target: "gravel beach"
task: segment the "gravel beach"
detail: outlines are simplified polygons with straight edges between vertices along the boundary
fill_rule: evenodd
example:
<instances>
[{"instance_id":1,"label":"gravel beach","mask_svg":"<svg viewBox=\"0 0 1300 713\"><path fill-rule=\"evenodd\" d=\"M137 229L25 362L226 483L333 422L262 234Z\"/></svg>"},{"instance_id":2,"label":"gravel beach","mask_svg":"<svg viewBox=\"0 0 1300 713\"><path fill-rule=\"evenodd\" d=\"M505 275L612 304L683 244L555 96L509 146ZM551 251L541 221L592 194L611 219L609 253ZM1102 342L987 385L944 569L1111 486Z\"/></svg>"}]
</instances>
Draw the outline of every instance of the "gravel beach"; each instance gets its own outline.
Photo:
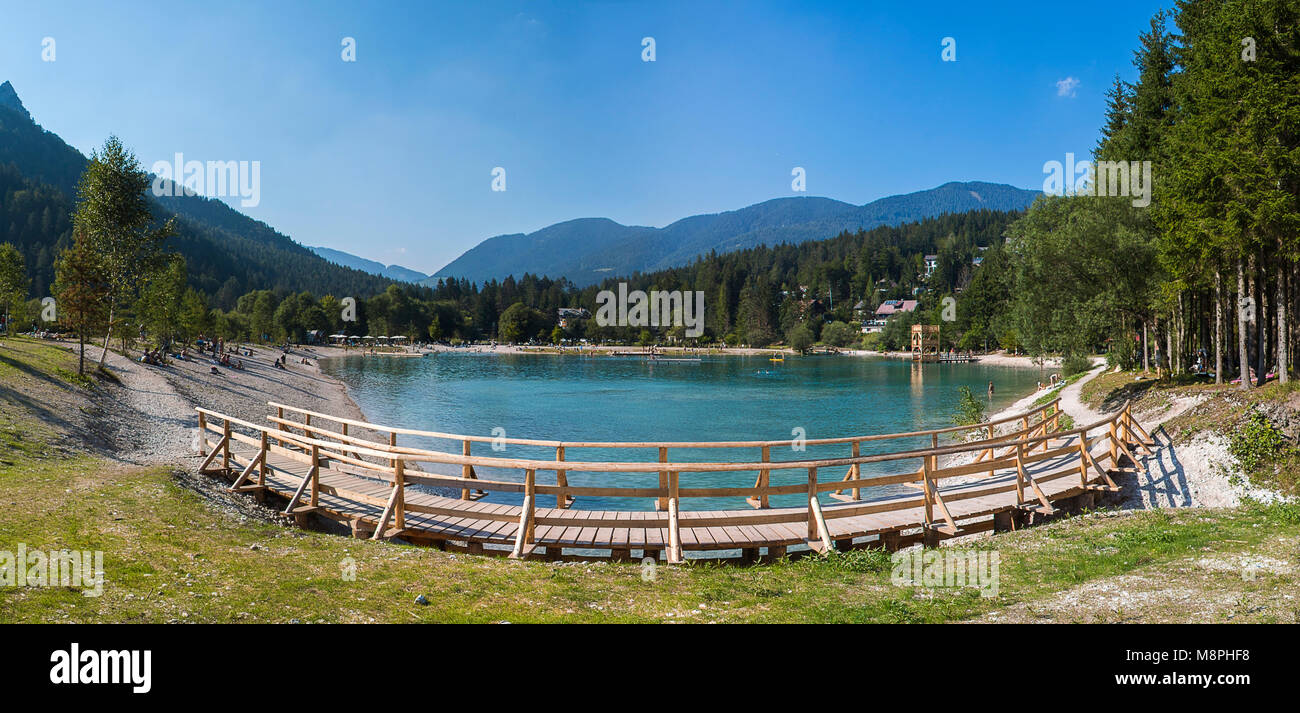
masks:
<instances>
[{"instance_id":1,"label":"gravel beach","mask_svg":"<svg viewBox=\"0 0 1300 713\"><path fill-rule=\"evenodd\" d=\"M196 456L197 415L193 408L201 406L255 423L265 423L271 401L353 419L364 418L342 383L320 372L318 360L340 350L297 347L288 352L285 369L276 368L273 363L283 352L277 348L241 347L240 355L231 358L242 362L242 370L220 365L211 355L190 354L189 360L173 359L168 366L155 366L126 358L110 350L105 363L122 383L107 386L106 397L122 408L116 408L116 458L134 463L175 465ZM87 347L87 361L99 359L99 347Z\"/></svg>"}]
</instances>

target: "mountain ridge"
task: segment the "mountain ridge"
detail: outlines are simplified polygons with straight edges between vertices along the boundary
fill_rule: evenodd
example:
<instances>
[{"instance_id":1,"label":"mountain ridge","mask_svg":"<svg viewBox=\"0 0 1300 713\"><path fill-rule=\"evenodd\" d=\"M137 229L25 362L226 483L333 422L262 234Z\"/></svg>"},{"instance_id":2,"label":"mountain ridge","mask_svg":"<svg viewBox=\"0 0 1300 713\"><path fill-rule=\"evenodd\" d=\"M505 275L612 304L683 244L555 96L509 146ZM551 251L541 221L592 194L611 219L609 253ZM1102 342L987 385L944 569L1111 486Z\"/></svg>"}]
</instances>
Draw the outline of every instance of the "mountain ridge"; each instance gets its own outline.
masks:
<instances>
[{"instance_id":1,"label":"mountain ridge","mask_svg":"<svg viewBox=\"0 0 1300 713\"><path fill-rule=\"evenodd\" d=\"M427 279L429 275L400 265L392 264L388 265L343 251L321 246L308 246L309 250L330 262L384 277L397 281L417 283Z\"/></svg>"},{"instance_id":2,"label":"mountain ridge","mask_svg":"<svg viewBox=\"0 0 1300 713\"><path fill-rule=\"evenodd\" d=\"M429 277L423 284L434 285L440 280L452 278L479 282L527 273L567 279L581 286L615 275L628 275L680 266L711 252L731 252L761 245L792 244L832 237L844 231L866 230L883 225L897 225L946 214L982 209L1017 210L1027 207L1041 192L1006 185L977 181L952 181L934 188L886 197L860 205L823 197L779 197L734 210L684 217L661 228L623 225L607 218L578 218L554 224L530 233L504 234L487 238Z\"/></svg>"}]
</instances>

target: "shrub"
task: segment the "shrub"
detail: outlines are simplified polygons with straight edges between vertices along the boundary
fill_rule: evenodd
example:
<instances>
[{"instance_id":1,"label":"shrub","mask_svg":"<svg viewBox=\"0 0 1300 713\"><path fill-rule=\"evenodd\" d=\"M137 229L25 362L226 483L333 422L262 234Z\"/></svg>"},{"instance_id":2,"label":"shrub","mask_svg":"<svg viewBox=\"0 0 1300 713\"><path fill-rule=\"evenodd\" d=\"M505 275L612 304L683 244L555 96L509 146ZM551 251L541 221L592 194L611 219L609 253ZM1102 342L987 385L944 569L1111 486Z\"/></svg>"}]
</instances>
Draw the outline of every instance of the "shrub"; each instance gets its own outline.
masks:
<instances>
[{"instance_id":1,"label":"shrub","mask_svg":"<svg viewBox=\"0 0 1300 713\"><path fill-rule=\"evenodd\" d=\"M839 321L833 321L823 327L821 337L823 342L828 345L835 347L844 347L850 344L853 340L855 335L854 330L849 324Z\"/></svg>"},{"instance_id":2,"label":"shrub","mask_svg":"<svg viewBox=\"0 0 1300 713\"><path fill-rule=\"evenodd\" d=\"M1061 365L1062 376L1066 378L1088 371L1091 367L1091 360L1086 356L1079 354L1072 354L1064 358Z\"/></svg>"},{"instance_id":3,"label":"shrub","mask_svg":"<svg viewBox=\"0 0 1300 713\"><path fill-rule=\"evenodd\" d=\"M787 343L790 348L800 353L806 353L808 349L812 346L814 338L810 330L804 324L799 324L791 329L786 338Z\"/></svg>"},{"instance_id":4,"label":"shrub","mask_svg":"<svg viewBox=\"0 0 1300 713\"><path fill-rule=\"evenodd\" d=\"M953 417L954 424L967 426L979 424L987 420L985 413L985 403L975 396L969 386L959 386L959 399Z\"/></svg>"},{"instance_id":5,"label":"shrub","mask_svg":"<svg viewBox=\"0 0 1300 713\"><path fill-rule=\"evenodd\" d=\"M1287 446L1285 434L1267 419L1263 413L1254 412L1245 427L1232 434L1229 446L1229 452L1239 463L1244 473L1252 473L1286 455L1292 449Z\"/></svg>"},{"instance_id":6,"label":"shrub","mask_svg":"<svg viewBox=\"0 0 1300 713\"><path fill-rule=\"evenodd\" d=\"M1123 371L1129 371L1136 368L1138 355L1136 343L1130 334L1123 333L1112 338L1106 356L1107 365L1112 368L1118 367Z\"/></svg>"}]
</instances>

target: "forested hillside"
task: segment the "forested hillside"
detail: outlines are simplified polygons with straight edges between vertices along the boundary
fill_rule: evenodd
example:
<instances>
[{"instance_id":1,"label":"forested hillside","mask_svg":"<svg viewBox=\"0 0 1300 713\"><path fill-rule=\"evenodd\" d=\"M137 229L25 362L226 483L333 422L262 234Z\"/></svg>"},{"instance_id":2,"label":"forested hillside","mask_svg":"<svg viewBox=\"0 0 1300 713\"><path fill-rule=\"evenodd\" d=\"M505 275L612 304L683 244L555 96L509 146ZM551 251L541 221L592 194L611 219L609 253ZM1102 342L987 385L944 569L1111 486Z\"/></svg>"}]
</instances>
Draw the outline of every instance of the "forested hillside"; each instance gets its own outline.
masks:
<instances>
[{"instance_id":1,"label":"forested hillside","mask_svg":"<svg viewBox=\"0 0 1300 713\"><path fill-rule=\"evenodd\" d=\"M381 292L391 280L330 263L263 223L247 217L218 200L195 195L162 196L146 195L158 223L176 216L176 231L168 243L188 260L190 285L210 295L216 305L231 308L239 295L251 290L263 288L286 290L326 289L342 294L366 296ZM71 243L70 218L77 192L77 182L88 162L81 153L35 123L8 82L0 85L0 228L5 231L0 241L14 244L24 257L32 297L47 296L54 278L54 258Z\"/></svg>"},{"instance_id":2,"label":"forested hillside","mask_svg":"<svg viewBox=\"0 0 1300 713\"><path fill-rule=\"evenodd\" d=\"M956 327L944 336L949 341L963 337L973 346L1015 344L1015 333L1005 308L1011 293L1011 268L1002 247L1002 234L1020 212L975 211L896 226L842 234L825 240L710 255L682 268L617 278L580 289L570 282L530 275L477 285L469 280L439 280L434 287L392 284L384 293L359 303L356 322L343 321L338 296L264 290L242 296L233 311L193 312L187 330L218 333L232 339L249 339L265 333L279 339L301 340L309 329L361 335L406 335L414 340L501 339L512 337L545 342L584 339L595 341L658 342L670 336L685 339L683 327L655 328L600 326L593 320L568 321L563 329L558 326L557 308L582 307L595 313L597 292L627 282L628 289L699 290L705 292L705 332L694 342L766 345L783 341L796 326L809 330L815 340L829 324L856 322L886 299L920 296L926 309L891 322L883 337L886 346L903 347L906 327L918 319L939 319L934 309L945 295L958 295ZM937 268L925 277L924 255L938 255ZM828 340L845 346L844 329ZM846 336L857 342L856 326ZM853 310L862 301L864 311Z\"/></svg>"}]
</instances>

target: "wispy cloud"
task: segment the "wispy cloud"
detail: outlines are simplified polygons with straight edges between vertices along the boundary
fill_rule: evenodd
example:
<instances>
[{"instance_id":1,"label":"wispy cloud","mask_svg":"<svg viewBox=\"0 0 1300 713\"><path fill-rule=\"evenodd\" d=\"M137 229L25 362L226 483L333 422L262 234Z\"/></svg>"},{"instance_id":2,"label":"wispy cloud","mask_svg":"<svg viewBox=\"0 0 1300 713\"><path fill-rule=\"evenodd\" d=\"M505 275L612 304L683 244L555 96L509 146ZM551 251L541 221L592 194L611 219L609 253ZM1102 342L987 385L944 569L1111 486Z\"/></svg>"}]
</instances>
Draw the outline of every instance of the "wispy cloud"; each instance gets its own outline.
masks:
<instances>
[{"instance_id":1,"label":"wispy cloud","mask_svg":"<svg viewBox=\"0 0 1300 713\"><path fill-rule=\"evenodd\" d=\"M1076 97L1076 90L1080 83L1078 79L1071 76L1056 82L1057 90L1057 95L1063 97Z\"/></svg>"}]
</instances>

